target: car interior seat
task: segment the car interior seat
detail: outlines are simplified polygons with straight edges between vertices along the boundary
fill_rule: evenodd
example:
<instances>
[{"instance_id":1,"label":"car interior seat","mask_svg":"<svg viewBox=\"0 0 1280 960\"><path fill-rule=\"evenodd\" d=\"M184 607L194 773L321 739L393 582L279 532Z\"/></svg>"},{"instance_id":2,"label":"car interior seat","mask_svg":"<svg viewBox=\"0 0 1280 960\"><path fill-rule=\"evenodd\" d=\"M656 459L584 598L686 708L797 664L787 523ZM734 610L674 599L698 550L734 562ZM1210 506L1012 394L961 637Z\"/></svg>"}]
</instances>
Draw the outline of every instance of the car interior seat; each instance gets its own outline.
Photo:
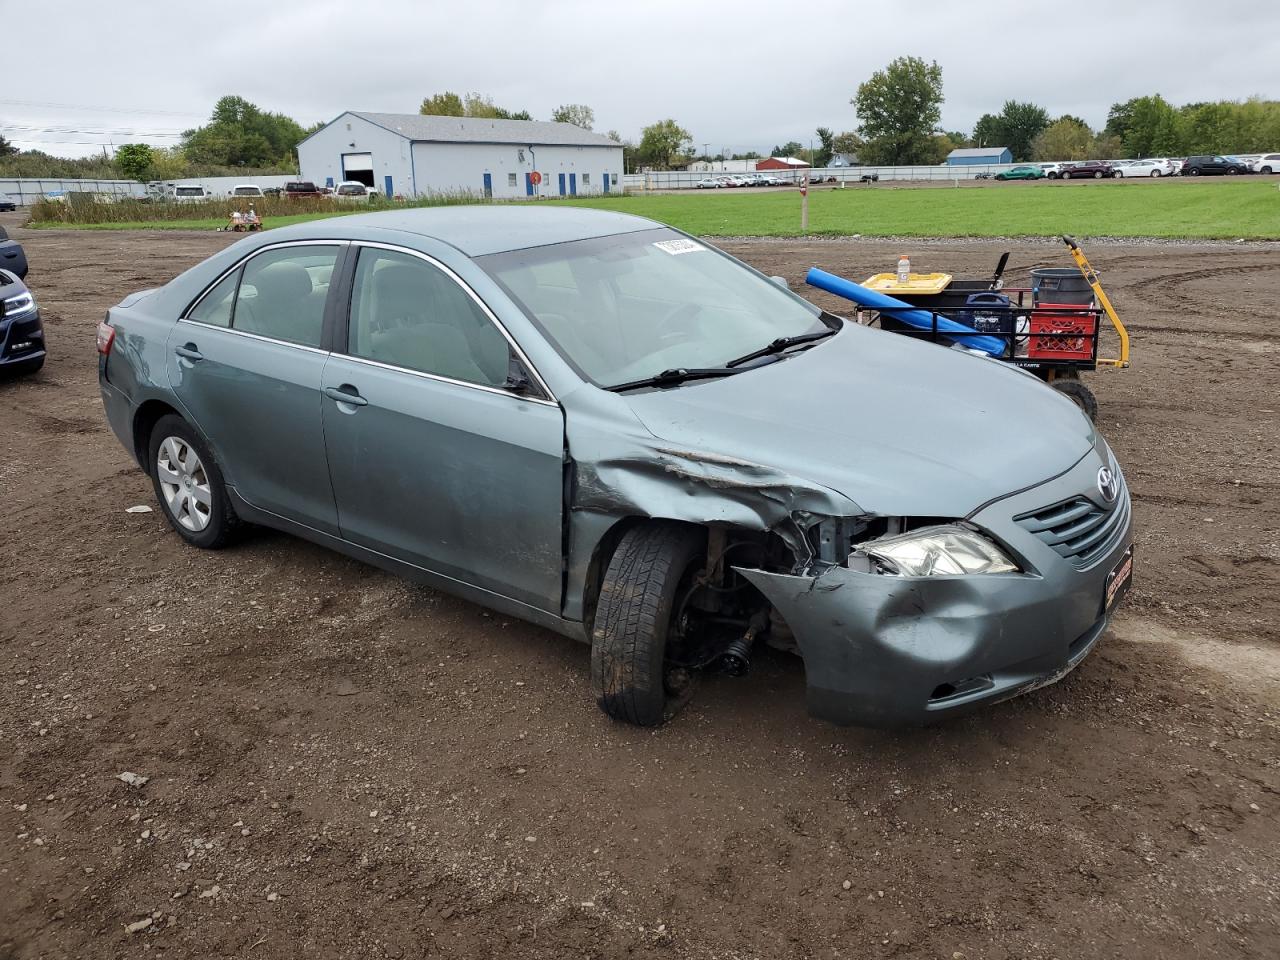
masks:
<instances>
[{"instance_id":1,"label":"car interior seat","mask_svg":"<svg viewBox=\"0 0 1280 960\"><path fill-rule=\"evenodd\" d=\"M447 302L442 310L433 272L407 263L392 263L375 270L369 285L369 302L356 310L354 350L360 355L379 361L468 382L492 385L496 382L475 363L467 340L456 324L448 321Z\"/></svg>"}]
</instances>

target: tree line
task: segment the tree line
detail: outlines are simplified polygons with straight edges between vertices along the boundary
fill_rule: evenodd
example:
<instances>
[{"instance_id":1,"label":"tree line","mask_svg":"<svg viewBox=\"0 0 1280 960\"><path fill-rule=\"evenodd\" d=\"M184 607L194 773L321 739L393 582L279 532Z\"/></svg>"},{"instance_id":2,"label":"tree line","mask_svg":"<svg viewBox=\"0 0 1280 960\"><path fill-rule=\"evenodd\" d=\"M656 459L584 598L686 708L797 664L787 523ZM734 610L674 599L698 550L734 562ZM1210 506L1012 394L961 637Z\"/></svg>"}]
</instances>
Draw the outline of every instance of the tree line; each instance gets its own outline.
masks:
<instances>
[{"instance_id":1,"label":"tree line","mask_svg":"<svg viewBox=\"0 0 1280 960\"><path fill-rule=\"evenodd\" d=\"M940 164L955 147L1009 147L1015 161L1105 159L1137 157L1259 152L1280 148L1280 102L1257 99L1194 103L1176 107L1156 93L1112 105L1104 129L1094 131L1085 120L1070 114L1054 118L1040 105L1008 99L999 112L982 115L970 135L938 129L944 96L940 65L913 57L898 58L860 85L852 101L859 124L854 132L839 135L865 165Z\"/></svg>"}]
</instances>

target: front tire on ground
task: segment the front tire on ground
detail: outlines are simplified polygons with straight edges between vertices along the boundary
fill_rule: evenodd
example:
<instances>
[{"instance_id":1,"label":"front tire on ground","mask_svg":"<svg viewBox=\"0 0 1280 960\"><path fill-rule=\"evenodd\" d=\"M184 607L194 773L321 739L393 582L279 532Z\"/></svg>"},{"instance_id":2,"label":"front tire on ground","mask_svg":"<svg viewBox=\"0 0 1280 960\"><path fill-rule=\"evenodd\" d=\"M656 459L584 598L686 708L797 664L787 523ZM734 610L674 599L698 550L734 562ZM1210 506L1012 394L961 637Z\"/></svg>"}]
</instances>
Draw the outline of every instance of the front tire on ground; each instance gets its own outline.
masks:
<instances>
[{"instance_id":1,"label":"front tire on ground","mask_svg":"<svg viewBox=\"0 0 1280 960\"><path fill-rule=\"evenodd\" d=\"M1088 416L1091 421L1096 421L1098 406L1096 398L1092 391L1077 378L1063 378L1051 381L1050 386L1070 399Z\"/></svg>"},{"instance_id":2,"label":"front tire on ground","mask_svg":"<svg viewBox=\"0 0 1280 960\"><path fill-rule=\"evenodd\" d=\"M657 522L635 527L623 535L605 572L595 614L591 643L591 687L601 709L614 719L648 727L662 722L666 705L665 668L666 645L676 623L678 594L705 557L705 533L697 528L670 522Z\"/></svg>"},{"instance_id":3,"label":"front tire on ground","mask_svg":"<svg viewBox=\"0 0 1280 960\"><path fill-rule=\"evenodd\" d=\"M210 450L192 427L181 417L171 414L159 419L153 428L148 448L148 466L156 496L166 517L177 533L190 544L206 549L219 549L232 541L241 523L228 496L220 470Z\"/></svg>"}]
</instances>

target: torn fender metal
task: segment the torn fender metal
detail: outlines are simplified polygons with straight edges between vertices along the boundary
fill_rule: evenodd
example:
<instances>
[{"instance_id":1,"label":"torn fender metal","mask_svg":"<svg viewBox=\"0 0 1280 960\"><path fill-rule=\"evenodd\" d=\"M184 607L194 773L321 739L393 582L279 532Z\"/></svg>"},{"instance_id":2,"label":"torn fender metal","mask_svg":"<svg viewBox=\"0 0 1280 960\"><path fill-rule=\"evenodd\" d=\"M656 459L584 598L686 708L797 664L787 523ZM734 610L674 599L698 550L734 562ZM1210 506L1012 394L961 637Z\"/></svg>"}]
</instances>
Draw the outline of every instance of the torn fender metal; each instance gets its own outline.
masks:
<instances>
[{"instance_id":1,"label":"torn fender metal","mask_svg":"<svg viewBox=\"0 0 1280 960\"><path fill-rule=\"evenodd\" d=\"M817 518L862 516L859 505L836 491L743 456L682 448L654 437L636 419L622 397L597 392L586 401L607 408L599 412L576 409L566 418L568 572L564 615L580 617L588 567L595 548L613 523L628 517L651 517L777 533L796 557L798 565L806 564L813 553L804 531ZM634 430L618 431L618 422L634 424Z\"/></svg>"},{"instance_id":2,"label":"torn fender metal","mask_svg":"<svg viewBox=\"0 0 1280 960\"><path fill-rule=\"evenodd\" d=\"M1023 692L1063 675L1085 657L1107 623L1100 615L1101 581L1074 597L1064 599L1059 586L1039 577L1016 575L908 578L866 573L830 565L811 575L789 575L734 567L764 594L790 626L805 663L808 705L811 714L835 723L874 726L915 725Z\"/></svg>"}]
</instances>

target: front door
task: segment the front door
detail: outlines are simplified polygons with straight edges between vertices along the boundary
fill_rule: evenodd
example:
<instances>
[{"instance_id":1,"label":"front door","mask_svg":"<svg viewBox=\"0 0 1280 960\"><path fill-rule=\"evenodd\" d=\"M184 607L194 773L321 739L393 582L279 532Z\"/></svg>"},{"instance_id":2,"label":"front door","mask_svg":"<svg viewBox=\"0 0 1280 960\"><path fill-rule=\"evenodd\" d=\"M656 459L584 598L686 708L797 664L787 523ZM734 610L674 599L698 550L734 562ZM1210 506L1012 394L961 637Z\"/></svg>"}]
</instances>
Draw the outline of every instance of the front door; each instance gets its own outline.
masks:
<instances>
[{"instance_id":1,"label":"front door","mask_svg":"<svg viewBox=\"0 0 1280 960\"><path fill-rule=\"evenodd\" d=\"M507 339L467 288L434 261L412 252L366 247L360 250L354 277L345 355L335 352L324 372L324 429L342 536L350 541L458 581L556 613L560 608L562 587L563 417L557 404L523 397L505 389L511 353Z\"/></svg>"},{"instance_id":2,"label":"front door","mask_svg":"<svg viewBox=\"0 0 1280 960\"><path fill-rule=\"evenodd\" d=\"M321 381L328 354L322 347L322 328L331 277L342 246L307 244L264 250L217 284L174 326L169 339L170 380L187 416L210 441L229 484L251 505L329 533L337 533L337 516L327 466L321 419Z\"/></svg>"},{"instance_id":3,"label":"front door","mask_svg":"<svg viewBox=\"0 0 1280 960\"><path fill-rule=\"evenodd\" d=\"M569 173L569 189L570 195L576 196L577 190L576 173Z\"/></svg>"},{"instance_id":4,"label":"front door","mask_svg":"<svg viewBox=\"0 0 1280 960\"><path fill-rule=\"evenodd\" d=\"M564 173L559 173L558 177L559 195L564 196L566 193L566 177Z\"/></svg>"},{"instance_id":5,"label":"front door","mask_svg":"<svg viewBox=\"0 0 1280 960\"><path fill-rule=\"evenodd\" d=\"M492 198L493 194L492 174L487 172L483 174L483 193L486 198Z\"/></svg>"}]
</instances>

